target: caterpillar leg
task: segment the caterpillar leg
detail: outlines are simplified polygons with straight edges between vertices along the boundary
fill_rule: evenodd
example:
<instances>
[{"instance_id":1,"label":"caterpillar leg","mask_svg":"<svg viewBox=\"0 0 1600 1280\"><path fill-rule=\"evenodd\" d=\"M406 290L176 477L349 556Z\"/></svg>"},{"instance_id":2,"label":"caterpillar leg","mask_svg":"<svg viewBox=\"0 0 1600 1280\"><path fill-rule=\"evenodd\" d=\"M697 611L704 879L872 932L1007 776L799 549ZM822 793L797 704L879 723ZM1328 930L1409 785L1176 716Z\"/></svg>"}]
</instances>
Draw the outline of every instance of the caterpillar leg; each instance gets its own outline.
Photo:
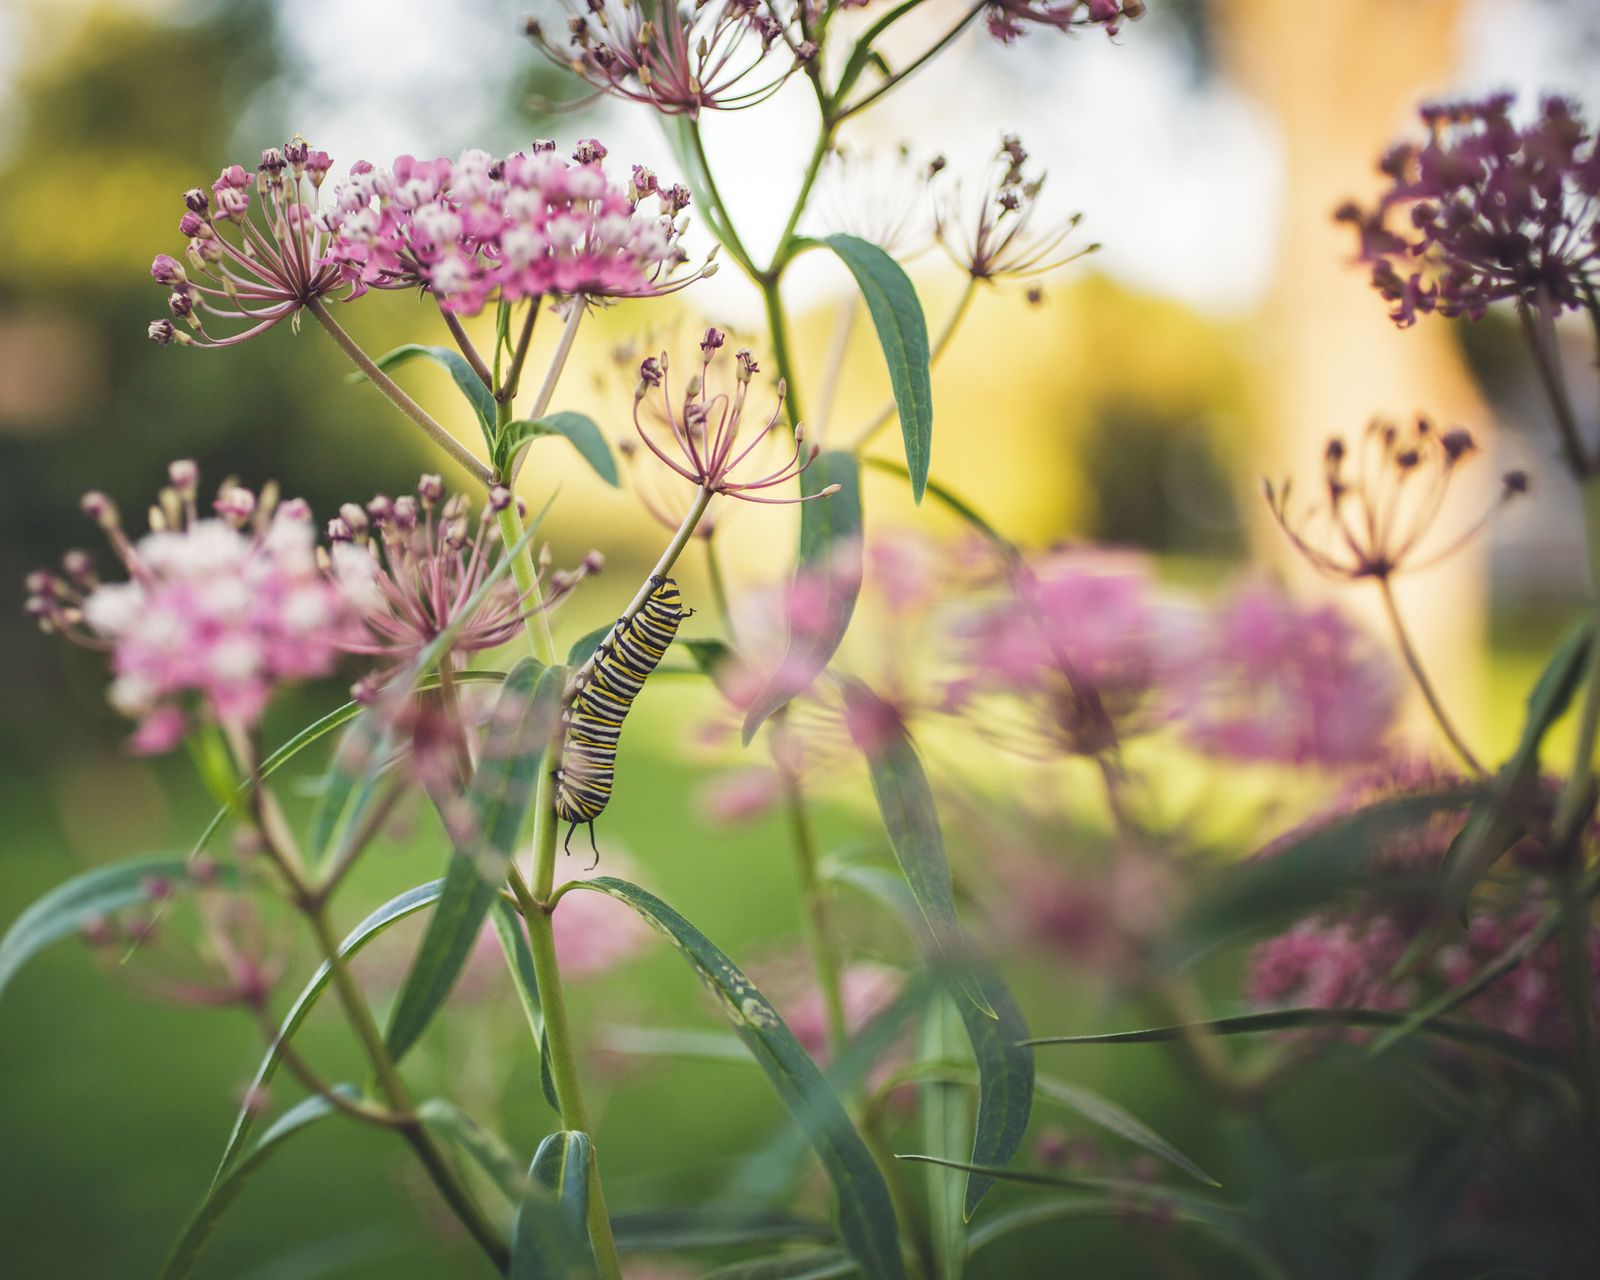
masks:
<instances>
[{"instance_id":1,"label":"caterpillar leg","mask_svg":"<svg viewBox=\"0 0 1600 1280\"><path fill-rule=\"evenodd\" d=\"M563 848L566 856L571 856L570 841L577 827L578 823L574 822L569 824L569 828L564 841Z\"/></svg>"},{"instance_id":2,"label":"caterpillar leg","mask_svg":"<svg viewBox=\"0 0 1600 1280\"><path fill-rule=\"evenodd\" d=\"M600 859L600 855L595 840L594 822L590 821L588 824L589 835L594 856L592 862L586 869L586 871L592 871L598 866Z\"/></svg>"}]
</instances>

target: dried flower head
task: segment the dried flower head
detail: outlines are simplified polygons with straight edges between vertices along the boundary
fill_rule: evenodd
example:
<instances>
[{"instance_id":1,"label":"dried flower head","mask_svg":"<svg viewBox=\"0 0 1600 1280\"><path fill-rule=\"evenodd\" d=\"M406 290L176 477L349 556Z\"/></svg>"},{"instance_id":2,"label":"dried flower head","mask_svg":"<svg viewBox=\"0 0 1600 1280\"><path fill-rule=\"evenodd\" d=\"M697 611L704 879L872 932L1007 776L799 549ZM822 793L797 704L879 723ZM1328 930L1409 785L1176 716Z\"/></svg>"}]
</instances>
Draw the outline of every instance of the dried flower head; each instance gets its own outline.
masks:
<instances>
[{"instance_id":1,"label":"dried flower head","mask_svg":"<svg viewBox=\"0 0 1600 1280\"><path fill-rule=\"evenodd\" d=\"M1024 170L1029 155L1015 135L1007 135L985 174L975 202L966 201L960 181L953 182L940 200L936 215L936 235L954 262L976 280L1023 279L1044 274L1100 249L1096 242L1070 251L1063 246L1082 218L1074 213L1064 224L1038 231L1033 226L1046 175L1028 176Z\"/></svg>"},{"instance_id":2,"label":"dried flower head","mask_svg":"<svg viewBox=\"0 0 1600 1280\"><path fill-rule=\"evenodd\" d=\"M739 448L747 397L759 365L745 348L729 356L721 352L726 336L717 328L708 328L700 345L700 373L690 378L680 400L674 404L666 353L642 361L634 406L634 421L639 438L653 455L678 475L702 489L752 502L778 504L830 496L838 490L835 484L813 495L789 497L765 496L761 494L803 474L820 451L816 445L806 446L800 426L793 431L793 453L777 468L745 480L734 475L780 425L786 386L779 380L774 407L766 420L758 424L750 440ZM732 390L727 389L728 363L732 363Z\"/></svg>"},{"instance_id":3,"label":"dried flower head","mask_svg":"<svg viewBox=\"0 0 1600 1280\"><path fill-rule=\"evenodd\" d=\"M341 641L344 650L380 659L377 683L411 664L439 635L454 627L450 653L456 658L506 645L523 626L525 596L504 577L468 613L464 613L499 563L502 548L493 514L511 500L509 491L498 488L473 524L466 495L447 496L438 476L424 475L414 495L393 499L380 495L363 507L347 503L327 528L332 547L328 561L330 577L357 606L363 629ZM538 562L546 608L553 608L602 563L594 552L572 571L550 571L547 547Z\"/></svg>"},{"instance_id":4,"label":"dried flower head","mask_svg":"<svg viewBox=\"0 0 1600 1280\"><path fill-rule=\"evenodd\" d=\"M157 255L150 270L154 280L170 289L168 303L173 319L152 321L147 333L158 345L231 346L247 340L298 314L302 307L341 286L339 271L324 261L324 236L318 211L318 193L331 163L328 156L297 137L283 147L266 149L254 174L235 164L224 169L208 191L197 187L186 192L179 229L187 239L187 268L168 254ZM241 330L224 336L211 334L204 325L207 316L244 325Z\"/></svg>"},{"instance_id":5,"label":"dried flower head","mask_svg":"<svg viewBox=\"0 0 1600 1280\"><path fill-rule=\"evenodd\" d=\"M626 0L563 0L568 12L569 48L560 48L537 19L528 19L525 32L555 62L566 67L600 91L649 105L664 114L696 117L704 110L732 110L756 105L772 95L805 60L800 37L791 30L798 8L753 0L701 0L648 5Z\"/></svg>"},{"instance_id":6,"label":"dried flower head","mask_svg":"<svg viewBox=\"0 0 1600 1280\"><path fill-rule=\"evenodd\" d=\"M1500 93L1480 101L1424 106L1420 113L1428 139L1394 145L1378 165L1391 184L1370 212L1348 202L1335 213L1338 220L1350 223L1359 233L1362 260L1372 264L1374 286L1392 306L1391 317L1401 326L1411 325L1420 312L1480 318L1491 304L1504 299L1555 312L1594 303L1600 269L1600 147L1570 101L1552 96L1544 101L1537 119L1520 128L1511 118L1514 96Z\"/></svg>"},{"instance_id":7,"label":"dried flower head","mask_svg":"<svg viewBox=\"0 0 1600 1280\"><path fill-rule=\"evenodd\" d=\"M1378 419L1370 422L1352 459L1343 438L1331 438L1324 452L1323 499L1302 516L1291 511L1291 483L1263 485L1271 514L1302 556L1318 570L1334 578L1386 580L1401 571L1429 568L1451 555L1478 534L1505 504L1528 490L1528 477L1518 470L1504 474L1498 499L1476 520L1435 547L1424 546L1441 511L1458 467L1477 452L1474 440L1463 428L1438 431L1426 417L1418 417L1408 430Z\"/></svg>"},{"instance_id":8,"label":"dried flower head","mask_svg":"<svg viewBox=\"0 0 1600 1280\"><path fill-rule=\"evenodd\" d=\"M189 720L186 703L193 698L219 723L244 730L255 724L277 684L328 675L355 622L348 599L318 570L310 513L300 501L279 503L272 488L259 495L228 481L213 504L216 516L200 519L196 502L197 476L193 462L178 462L150 515L150 532L135 544L124 534L116 508L102 493L86 494L82 507L101 527L130 577L124 582L102 583L86 553L68 552L61 575L43 572L30 575L28 609L44 629L110 653L115 677L108 694L113 707L139 722L132 746L142 753L166 751L177 744Z\"/></svg>"},{"instance_id":9,"label":"dried flower head","mask_svg":"<svg viewBox=\"0 0 1600 1280\"><path fill-rule=\"evenodd\" d=\"M831 151L819 175L813 200L818 222L828 233L843 233L863 238L902 260L912 259L929 248L935 240L933 182L947 165L942 156L921 160L903 143L890 152L860 151L840 143Z\"/></svg>"},{"instance_id":10,"label":"dried flower head","mask_svg":"<svg viewBox=\"0 0 1600 1280\"><path fill-rule=\"evenodd\" d=\"M578 145L571 162L557 155L552 144L538 143L530 150L497 161L481 150L464 151L455 162L399 156L390 170L359 162L336 190L334 204L321 217L331 239L326 258L356 290L425 288L448 310L475 315L494 297L509 302L546 295L604 298L652 296L675 290L714 270L714 261L683 277L674 274L687 258L678 241L690 193L681 186L662 186L649 171L636 167L628 184L610 181L603 166L606 148L591 139Z\"/></svg>"},{"instance_id":11,"label":"dried flower head","mask_svg":"<svg viewBox=\"0 0 1600 1280\"><path fill-rule=\"evenodd\" d=\"M1109 37L1117 34L1124 20L1139 20L1147 9L1144 0L991 0L985 15L986 26L992 36L1003 43L1009 43L1023 34L1028 27L1046 27L1068 34L1089 26L1100 26Z\"/></svg>"}]
</instances>

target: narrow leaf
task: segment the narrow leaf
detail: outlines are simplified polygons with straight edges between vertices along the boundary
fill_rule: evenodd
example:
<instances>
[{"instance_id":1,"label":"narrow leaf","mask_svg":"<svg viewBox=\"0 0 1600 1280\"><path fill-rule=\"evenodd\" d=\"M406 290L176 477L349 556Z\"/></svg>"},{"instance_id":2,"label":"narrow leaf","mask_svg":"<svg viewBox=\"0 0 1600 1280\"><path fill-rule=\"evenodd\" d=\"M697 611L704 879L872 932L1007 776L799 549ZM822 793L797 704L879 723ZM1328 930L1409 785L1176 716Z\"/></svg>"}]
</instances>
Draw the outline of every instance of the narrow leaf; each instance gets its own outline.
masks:
<instances>
[{"instance_id":1,"label":"narrow leaf","mask_svg":"<svg viewBox=\"0 0 1600 1280\"><path fill-rule=\"evenodd\" d=\"M639 887L611 876L576 882L574 887L605 893L628 904L673 942L719 1001L728 1018L815 1149L833 1185L841 1234L848 1249L870 1280L904 1280L895 1213L884 1179L832 1088L767 999L718 947L676 911Z\"/></svg>"},{"instance_id":2,"label":"narrow leaf","mask_svg":"<svg viewBox=\"0 0 1600 1280\"><path fill-rule=\"evenodd\" d=\"M150 900L149 891L156 881L177 892L195 888L188 857L165 855L137 858L101 866L80 875L52 889L20 914L0 940L0 994L24 965L46 947L77 932L97 919ZM231 865L217 866L217 883L233 885L238 875Z\"/></svg>"},{"instance_id":3,"label":"narrow leaf","mask_svg":"<svg viewBox=\"0 0 1600 1280\"><path fill-rule=\"evenodd\" d=\"M422 1103L417 1109L418 1116L426 1125L448 1139L473 1159L510 1201L517 1204L526 1194L531 1182L521 1163L500 1138L481 1126L467 1113L447 1099L433 1098Z\"/></svg>"},{"instance_id":4,"label":"narrow leaf","mask_svg":"<svg viewBox=\"0 0 1600 1280\"><path fill-rule=\"evenodd\" d=\"M930 347L924 314L913 284L898 263L882 249L856 236L837 234L822 240L837 254L853 274L873 320L886 362L902 430L906 462L915 501L920 502L928 480L933 416L930 368Z\"/></svg>"},{"instance_id":5,"label":"narrow leaf","mask_svg":"<svg viewBox=\"0 0 1600 1280\"><path fill-rule=\"evenodd\" d=\"M1215 947L1245 931L1263 929L1283 919L1302 915L1358 882L1369 871L1375 853L1385 841L1415 830L1437 815L1461 810L1476 793L1459 788L1389 800L1322 824L1220 874L1214 887L1181 919L1164 947L1163 963L1176 967L1188 965Z\"/></svg>"},{"instance_id":6,"label":"narrow leaf","mask_svg":"<svg viewBox=\"0 0 1600 1280\"><path fill-rule=\"evenodd\" d=\"M628 1251L678 1252L757 1243L801 1242L830 1243L838 1239L835 1231L824 1222L783 1211L745 1209L741 1207L697 1204L685 1204L662 1208L621 1213L612 1217L613 1233L619 1248Z\"/></svg>"},{"instance_id":7,"label":"narrow leaf","mask_svg":"<svg viewBox=\"0 0 1600 1280\"><path fill-rule=\"evenodd\" d=\"M1123 1032L1034 1038L1027 1043L1040 1045L1156 1043L1180 1040L1196 1034L1227 1036L1320 1027L1343 1028L1391 1027L1405 1024L1409 1016L1403 1011L1354 1008L1291 1008L1219 1018L1202 1022L1169 1025ZM1522 1040L1476 1023L1436 1019L1419 1026L1417 1031L1449 1041L1482 1049L1507 1060L1539 1069L1547 1069L1557 1062L1550 1053Z\"/></svg>"},{"instance_id":8,"label":"narrow leaf","mask_svg":"<svg viewBox=\"0 0 1600 1280\"><path fill-rule=\"evenodd\" d=\"M248 1088L212 1183L213 1193L225 1179L256 1125L260 1112L251 1101L263 1095L278 1070L283 1047L294 1036L330 980L331 972L325 961L316 971L291 1006ZM415 887L385 903L363 920L340 944L340 955L346 958L353 956L385 929L436 901L444 884L440 880Z\"/></svg>"},{"instance_id":9,"label":"narrow leaf","mask_svg":"<svg viewBox=\"0 0 1600 1280\"><path fill-rule=\"evenodd\" d=\"M681 1028L658 1028L631 1026L613 1026L604 1030L600 1039L604 1048L611 1052L657 1057L682 1058L750 1064L751 1060L743 1042L734 1033Z\"/></svg>"},{"instance_id":10,"label":"narrow leaf","mask_svg":"<svg viewBox=\"0 0 1600 1280\"><path fill-rule=\"evenodd\" d=\"M1091 1123L1131 1142L1209 1186L1220 1187L1219 1183L1180 1151L1118 1104L1090 1090L1055 1077L1037 1075L1034 1085L1040 1095L1072 1111Z\"/></svg>"},{"instance_id":11,"label":"narrow leaf","mask_svg":"<svg viewBox=\"0 0 1600 1280\"><path fill-rule=\"evenodd\" d=\"M385 371L418 358L429 360L447 369L457 387L473 408L487 443L491 441L496 417L496 404L492 393L460 352L444 346L416 344L404 344L376 358L374 363ZM347 379L352 382L365 381L365 374L351 373Z\"/></svg>"},{"instance_id":12,"label":"narrow leaf","mask_svg":"<svg viewBox=\"0 0 1600 1280\"><path fill-rule=\"evenodd\" d=\"M511 1280L558 1280L595 1275L596 1267L587 1236L588 1172L592 1146L587 1135L577 1131L561 1131L546 1138L537 1152L529 1174L531 1186L518 1207L512 1235Z\"/></svg>"},{"instance_id":13,"label":"narrow leaf","mask_svg":"<svg viewBox=\"0 0 1600 1280\"><path fill-rule=\"evenodd\" d=\"M222 1215L242 1191L246 1182L286 1140L336 1111L332 1103L321 1097L309 1097L286 1112L262 1134L261 1139L214 1183L176 1242L161 1271L161 1280L182 1280L191 1274ZM351 1086L340 1085L337 1090L351 1098L359 1096Z\"/></svg>"},{"instance_id":14,"label":"narrow leaf","mask_svg":"<svg viewBox=\"0 0 1600 1280\"><path fill-rule=\"evenodd\" d=\"M538 1049L542 1092L549 1106L559 1114L560 1105L551 1071L548 1039L545 1028L535 968L522 918L505 899L498 899L490 917Z\"/></svg>"},{"instance_id":15,"label":"narrow leaf","mask_svg":"<svg viewBox=\"0 0 1600 1280\"><path fill-rule=\"evenodd\" d=\"M521 660L505 679L487 730L484 748L467 798L472 830L457 843L440 900L397 999L386 1037L391 1054L398 1060L414 1045L448 996L467 961L505 874L536 790L547 747L557 722L565 668L547 668L531 657Z\"/></svg>"},{"instance_id":16,"label":"narrow leaf","mask_svg":"<svg viewBox=\"0 0 1600 1280\"><path fill-rule=\"evenodd\" d=\"M706 1273L701 1280L836 1280L860 1274L858 1263L848 1254L838 1250L821 1250L797 1254L788 1252L729 1264Z\"/></svg>"},{"instance_id":17,"label":"narrow leaf","mask_svg":"<svg viewBox=\"0 0 1600 1280\"><path fill-rule=\"evenodd\" d=\"M574 669L580 667L592 657L599 645L614 628L615 623L607 623L582 636L572 644L567 657L567 665Z\"/></svg>"},{"instance_id":18,"label":"narrow leaf","mask_svg":"<svg viewBox=\"0 0 1600 1280\"><path fill-rule=\"evenodd\" d=\"M998 1016L969 967L970 956L956 914L950 870L932 790L910 738L896 711L857 680L843 682L847 721L858 746L866 757L874 792L890 843L939 955L971 1001L991 1018Z\"/></svg>"},{"instance_id":19,"label":"narrow leaf","mask_svg":"<svg viewBox=\"0 0 1600 1280\"><path fill-rule=\"evenodd\" d=\"M815 496L835 483L840 489L829 497L816 496L802 503L797 582L807 584L815 615L791 627L785 657L748 709L741 736L747 745L763 722L811 685L826 667L842 641L853 614L862 579L862 513L859 464L852 455L832 450L819 455L801 476L802 493Z\"/></svg>"},{"instance_id":20,"label":"narrow leaf","mask_svg":"<svg viewBox=\"0 0 1600 1280\"><path fill-rule=\"evenodd\" d=\"M577 412L557 412L536 420L519 419L507 424L494 444L494 458L497 474L503 477L513 476L518 469L521 455L535 439L555 435L566 438L600 478L613 487L620 487L620 476L610 449L599 428L591 418Z\"/></svg>"}]
</instances>

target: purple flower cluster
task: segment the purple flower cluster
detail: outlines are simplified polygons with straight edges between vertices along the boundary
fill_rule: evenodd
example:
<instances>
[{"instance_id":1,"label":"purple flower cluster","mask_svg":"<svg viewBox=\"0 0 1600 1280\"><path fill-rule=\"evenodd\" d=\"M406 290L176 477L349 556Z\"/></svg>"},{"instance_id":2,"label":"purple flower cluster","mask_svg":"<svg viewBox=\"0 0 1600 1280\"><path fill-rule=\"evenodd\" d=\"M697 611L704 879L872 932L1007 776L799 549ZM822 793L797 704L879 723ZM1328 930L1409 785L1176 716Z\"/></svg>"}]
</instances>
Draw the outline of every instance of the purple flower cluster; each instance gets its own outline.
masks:
<instances>
[{"instance_id":1,"label":"purple flower cluster","mask_svg":"<svg viewBox=\"0 0 1600 1280\"><path fill-rule=\"evenodd\" d=\"M636 166L627 185L611 182L602 166L606 148L591 139L579 144L570 162L556 154L553 143L537 143L529 150L498 161L479 149L463 152L456 161L400 156L388 170L358 161L318 221L331 237L326 259L355 290L425 288L448 310L471 316L496 297L508 303L548 294L600 298L651 296L679 288L710 271L672 278L687 257L679 244L681 214L691 199L683 186L663 187L649 170ZM640 207L653 200L653 212Z\"/></svg>"},{"instance_id":2,"label":"purple flower cluster","mask_svg":"<svg viewBox=\"0 0 1600 1280\"><path fill-rule=\"evenodd\" d=\"M270 492L260 497L236 485L225 486L213 504L215 515L201 519L196 503L197 471L191 462L177 462L170 469L171 483L152 512L152 530L135 544L124 535L116 509L102 493L85 495L83 509L100 524L129 575L125 582L101 583L85 553L68 553L63 576L41 572L30 576L28 609L46 629L109 652L115 676L108 695L116 709L139 723L132 744L141 753L165 752L177 744L187 724L186 702L194 697L223 725L246 730L258 720L277 684L328 675L356 620L345 594L319 569L310 513L300 501L278 503Z\"/></svg>"},{"instance_id":3,"label":"purple flower cluster","mask_svg":"<svg viewBox=\"0 0 1600 1280\"><path fill-rule=\"evenodd\" d=\"M552 60L570 70L601 91L651 106L664 114L697 117L703 110L731 110L756 105L769 97L817 51L794 32L798 7L753 0L701 0L691 5L675 1L647 6L623 0L585 0L584 4L568 3L570 46L564 50L550 40L537 18L527 21L526 32Z\"/></svg>"},{"instance_id":4,"label":"purple flower cluster","mask_svg":"<svg viewBox=\"0 0 1600 1280\"><path fill-rule=\"evenodd\" d=\"M1421 312L1480 319L1491 304L1503 300L1554 311L1594 305L1600 272L1600 146L1569 100L1547 97L1534 121L1521 126L1512 119L1513 95L1499 94L1480 101L1426 106L1420 112L1427 140L1397 144L1380 160L1379 168L1391 184L1370 211L1348 202L1335 215L1359 232L1361 259L1371 264L1374 288L1391 304L1395 323L1408 327Z\"/></svg>"},{"instance_id":5,"label":"purple flower cluster","mask_svg":"<svg viewBox=\"0 0 1600 1280\"><path fill-rule=\"evenodd\" d=\"M1101 26L1108 36L1116 36L1124 20L1139 20L1147 10L1144 0L991 0L985 15L985 23L990 34L1003 43L1011 43L1031 27L1047 27L1066 33L1090 26Z\"/></svg>"}]
</instances>

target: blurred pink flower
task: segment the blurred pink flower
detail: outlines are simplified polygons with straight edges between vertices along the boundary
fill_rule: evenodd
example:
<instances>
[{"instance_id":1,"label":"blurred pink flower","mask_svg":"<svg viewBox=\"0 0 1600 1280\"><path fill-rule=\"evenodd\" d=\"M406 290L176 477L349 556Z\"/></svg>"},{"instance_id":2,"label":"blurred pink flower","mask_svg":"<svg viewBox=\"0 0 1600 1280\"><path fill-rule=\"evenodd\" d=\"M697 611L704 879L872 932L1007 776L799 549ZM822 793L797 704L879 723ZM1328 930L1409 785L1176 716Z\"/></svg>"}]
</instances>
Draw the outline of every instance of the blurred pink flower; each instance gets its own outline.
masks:
<instances>
[{"instance_id":1,"label":"blurred pink flower","mask_svg":"<svg viewBox=\"0 0 1600 1280\"><path fill-rule=\"evenodd\" d=\"M776 769L760 766L752 766L713 776L699 787L699 808L710 822L724 825L754 821L775 809L783 793L783 779Z\"/></svg>"},{"instance_id":2,"label":"blurred pink flower","mask_svg":"<svg viewBox=\"0 0 1600 1280\"><path fill-rule=\"evenodd\" d=\"M563 976L573 979L583 979L607 972L643 952L657 937L657 933L626 905L600 892L573 889L563 895L551 916L558 958ZM607 854L607 874L631 875L631 864L615 854ZM579 880L588 879L584 874L572 878Z\"/></svg>"},{"instance_id":3,"label":"blurred pink flower","mask_svg":"<svg viewBox=\"0 0 1600 1280\"><path fill-rule=\"evenodd\" d=\"M1146 11L1145 0L991 0L985 15L985 24L990 34L1002 43L1009 43L1023 34L1028 27L1044 27L1067 33L1089 26L1101 26L1109 37L1117 34L1123 20L1138 20Z\"/></svg>"},{"instance_id":4,"label":"blurred pink flower","mask_svg":"<svg viewBox=\"0 0 1600 1280\"><path fill-rule=\"evenodd\" d=\"M904 988L905 976L901 971L871 962L861 962L847 966L839 977L847 1032L852 1036L859 1034L871 1021L890 1007ZM784 994L777 1004L778 1011L802 1046L817 1062L825 1064L829 1059L826 1006L822 992L809 979L807 985Z\"/></svg>"},{"instance_id":5,"label":"blurred pink flower","mask_svg":"<svg viewBox=\"0 0 1600 1280\"><path fill-rule=\"evenodd\" d=\"M142 754L175 747L186 725L185 698L195 695L217 722L246 730L255 724L278 684L328 675L356 623L348 598L319 571L310 513L301 502L284 502L230 485L215 500L216 517L200 519L196 505L197 472L192 462L178 462L170 468L172 483L152 510L152 530L135 545L124 535L116 509L104 494L86 494L82 507L99 523L130 576L125 583L102 583L83 552L67 556L64 577L43 572L30 576L28 609L44 627L90 646L109 650L115 678L107 695L115 708L140 723L132 744Z\"/></svg>"},{"instance_id":6,"label":"blurred pink flower","mask_svg":"<svg viewBox=\"0 0 1600 1280\"><path fill-rule=\"evenodd\" d=\"M1351 765L1381 757L1398 704L1399 688L1392 668L1367 637L1330 606L1304 608L1265 586L1252 585L1236 593L1216 614L1199 622L1190 652L1178 661L1173 683L1177 717L1190 740L1203 750L1236 759L1331 766Z\"/></svg>"}]
</instances>

